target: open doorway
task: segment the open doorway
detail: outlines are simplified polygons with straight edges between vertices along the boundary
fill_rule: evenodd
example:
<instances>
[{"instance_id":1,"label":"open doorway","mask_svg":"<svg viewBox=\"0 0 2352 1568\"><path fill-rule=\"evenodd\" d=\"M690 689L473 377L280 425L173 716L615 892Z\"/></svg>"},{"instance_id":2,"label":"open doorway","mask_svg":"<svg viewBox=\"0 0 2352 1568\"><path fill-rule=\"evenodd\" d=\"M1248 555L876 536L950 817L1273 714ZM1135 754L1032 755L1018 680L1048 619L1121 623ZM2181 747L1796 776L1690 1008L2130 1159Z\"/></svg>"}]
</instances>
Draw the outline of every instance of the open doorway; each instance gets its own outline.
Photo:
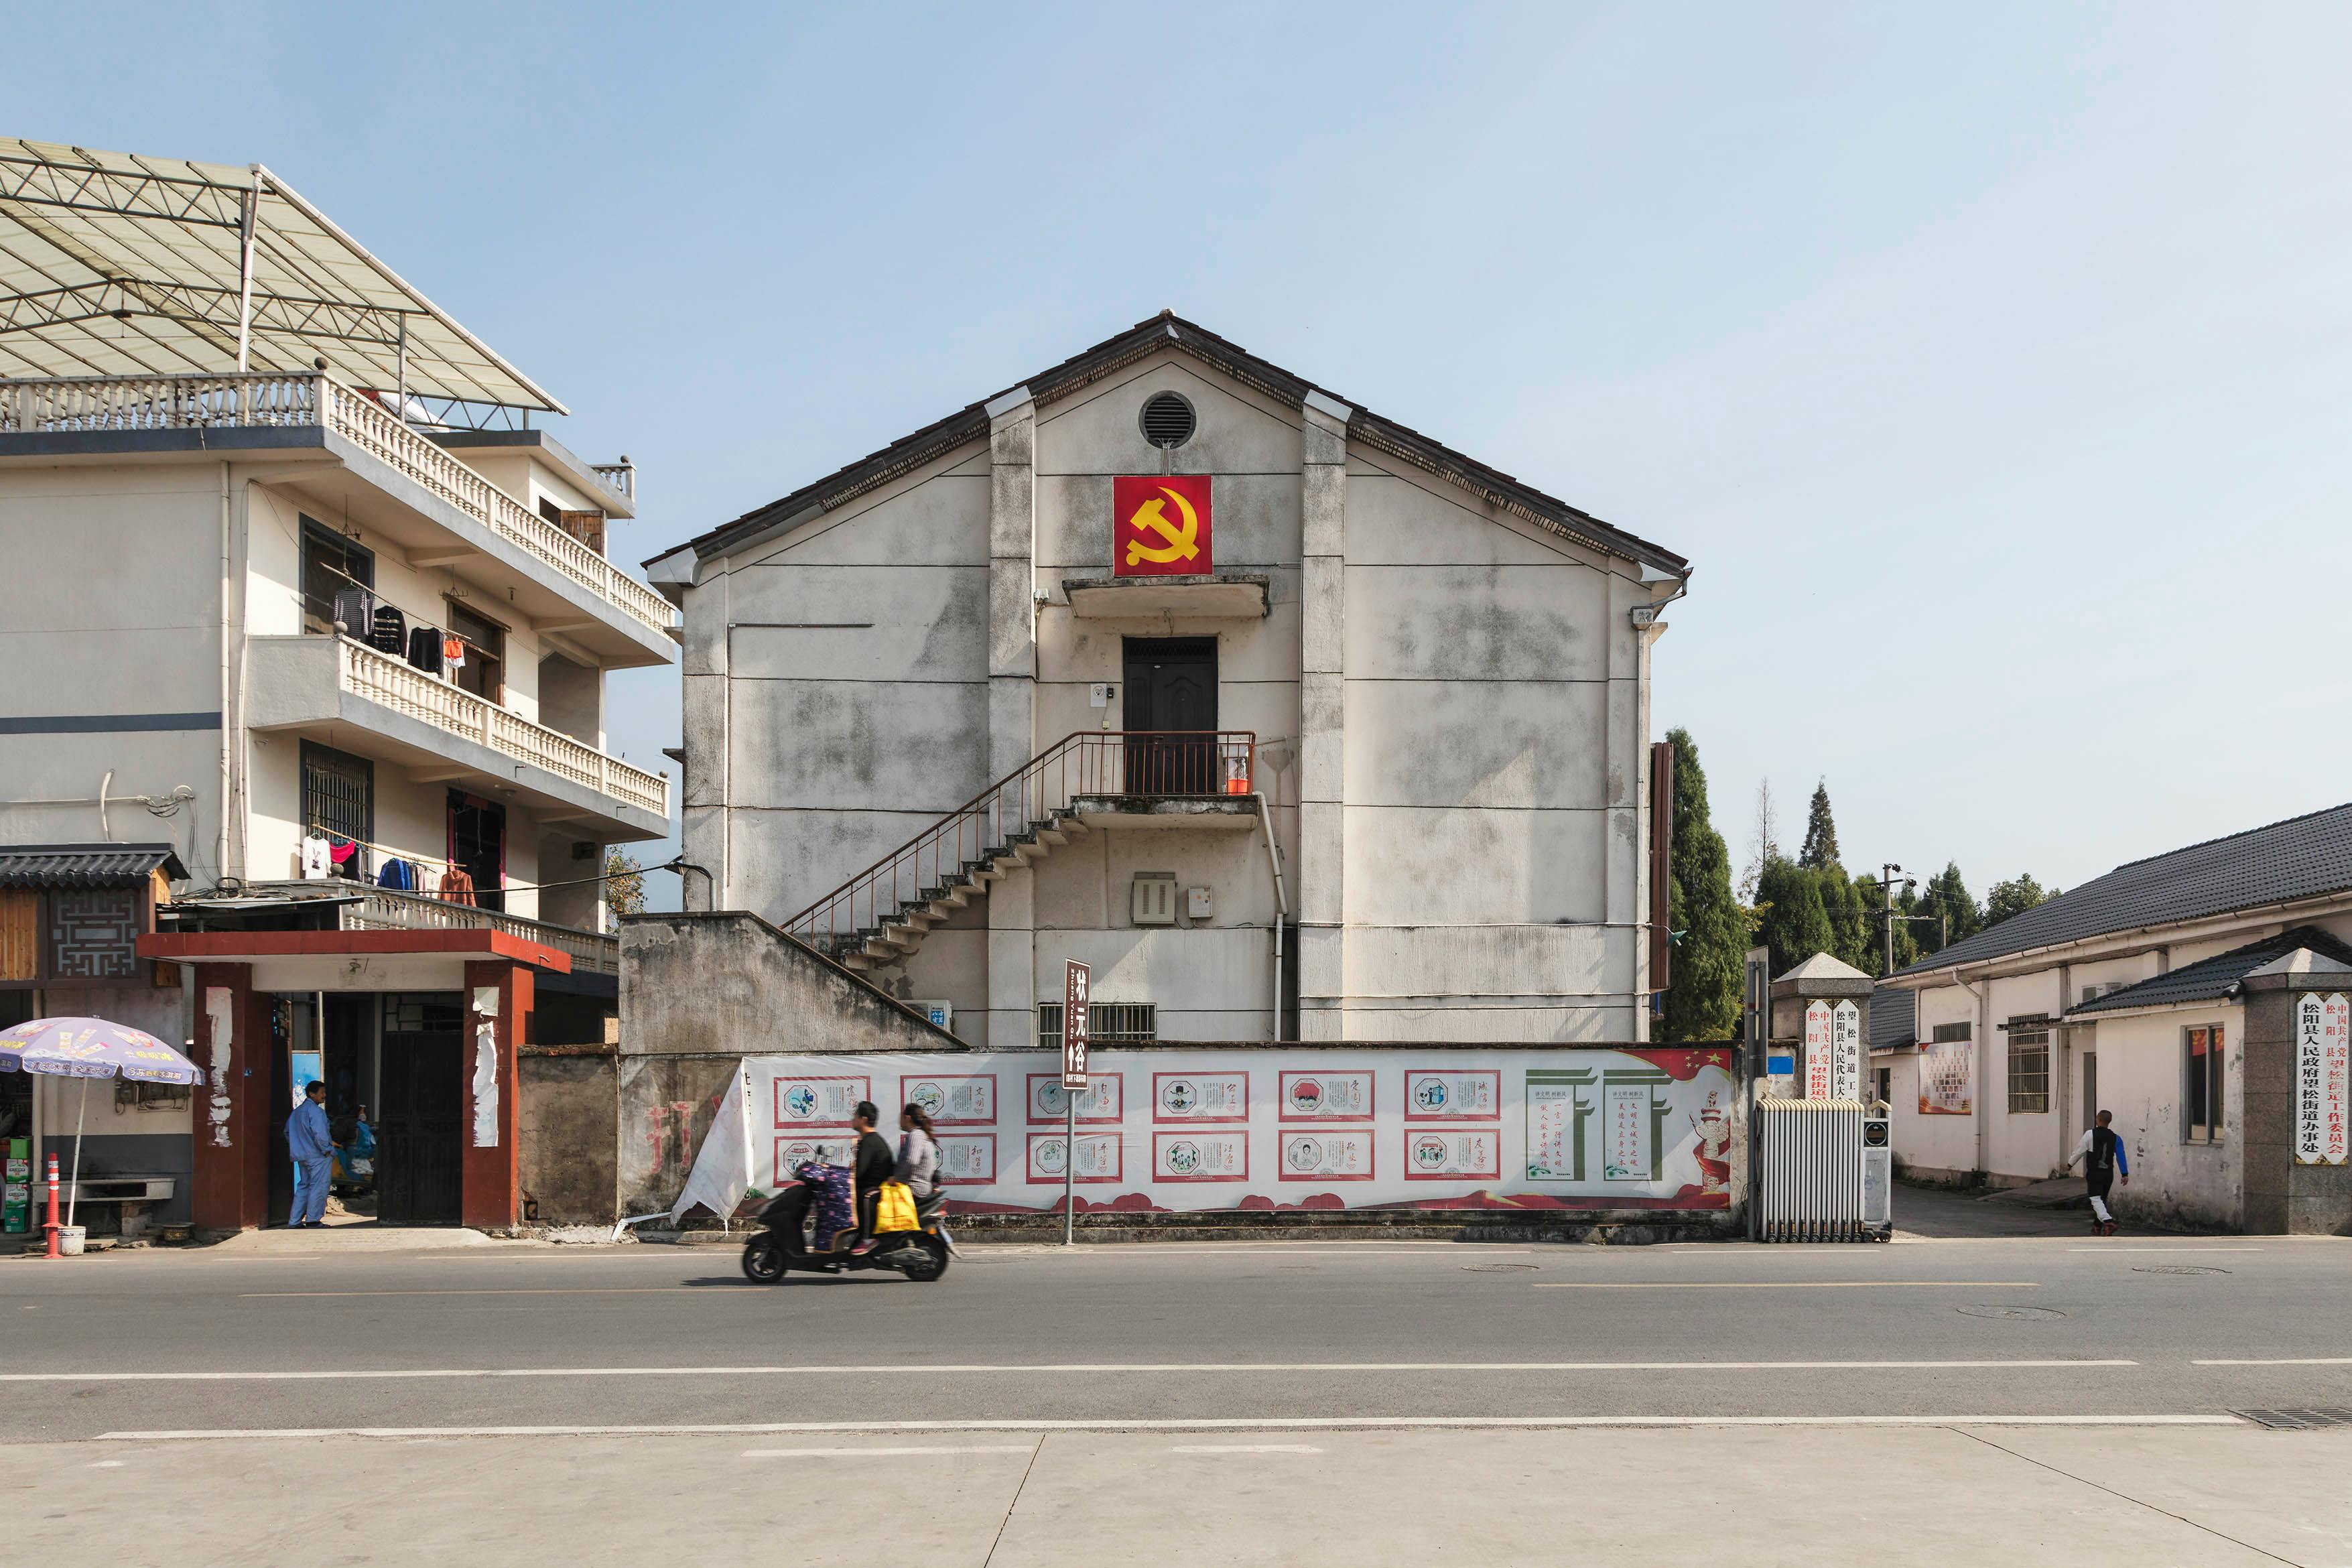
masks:
<instances>
[{"instance_id":1,"label":"open doorway","mask_svg":"<svg viewBox=\"0 0 2352 1568\"><path fill-rule=\"evenodd\" d=\"M1126 759L1128 794L1211 795L1222 788L1214 734L1218 722L1218 646L1216 638L1125 638L1123 726L1130 734Z\"/></svg>"},{"instance_id":2,"label":"open doorway","mask_svg":"<svg viewBox=\"0 0 2352 1568\"><path fill-rule=\"evenodd\" d=\"M506 850L506 808L467 793L452 790L448 795L448 862L471 879L478 906L503 912Z\"/></svg>"},{"instance_id":3,"label":"open doorway","mask_svg":"<svg viewBox=\"0 0 2352 1568\"><path fill-rule=\"evenodd\" d=\"M380 1223L399 1226L454 1226L459 1222L462 1203L463 1115L462 996L457 993L383 994L377 1071L380 1100L376 1126L376 1203Z\"/></svg>"}]
</instances>

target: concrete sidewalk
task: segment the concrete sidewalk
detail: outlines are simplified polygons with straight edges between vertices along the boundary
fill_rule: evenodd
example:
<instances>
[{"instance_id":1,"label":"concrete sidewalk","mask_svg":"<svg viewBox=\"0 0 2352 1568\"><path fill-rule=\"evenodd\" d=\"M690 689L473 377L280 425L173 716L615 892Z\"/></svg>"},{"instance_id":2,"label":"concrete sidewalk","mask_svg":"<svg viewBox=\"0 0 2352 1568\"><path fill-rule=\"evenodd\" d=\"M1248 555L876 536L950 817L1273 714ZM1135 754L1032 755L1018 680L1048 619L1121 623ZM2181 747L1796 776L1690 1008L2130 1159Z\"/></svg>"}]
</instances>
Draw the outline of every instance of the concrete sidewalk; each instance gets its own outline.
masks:
<instances>
[{"instance_id":1,"label":"concrete sidewalk","mask_svg":"<svg viewBox=\"0 0 2352 1568\"><path fill-rule=\"evenodd\" d=\"M880 1436L799 1433L382 1439L327 1437L0 1447L0 1503L21 1561L175 1564L308 1560L383 1564L751 1561L814 1564L883 1549L931 1564L1038 1568L1072 1563L1347 1563L1365 1568L1629 1562L1697 1567L1859 1562L1934 1568L1993 1562L2336 1565L2352 1560L2352 1428L2286 1433L2246 1426L1706 1426L1527 1431L947 1431ZM866 1521L846 1539L821 1521Z\"/></svg>"}]
</instances>

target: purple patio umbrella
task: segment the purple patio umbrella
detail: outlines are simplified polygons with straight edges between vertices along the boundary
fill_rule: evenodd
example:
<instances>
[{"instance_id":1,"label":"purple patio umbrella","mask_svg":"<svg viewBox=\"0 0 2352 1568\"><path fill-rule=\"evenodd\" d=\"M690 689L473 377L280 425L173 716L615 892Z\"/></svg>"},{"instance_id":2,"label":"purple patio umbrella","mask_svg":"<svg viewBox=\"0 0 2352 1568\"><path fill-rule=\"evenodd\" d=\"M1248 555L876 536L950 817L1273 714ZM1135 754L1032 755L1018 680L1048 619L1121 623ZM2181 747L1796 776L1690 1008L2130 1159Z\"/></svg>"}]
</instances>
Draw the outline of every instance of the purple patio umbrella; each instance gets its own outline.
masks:
<instances>
[{"instance_id":1,"label":"purple patio umbrella","mask_svg":"<svg viewBox=\"0 0 2352 1568\"><path fill-rule=\"evenodd\" d=\"M78 1115L73 1165L74 1194L69 1199L67 1224L71 1225L78 1202L78 1178L89 1079L119 1076L131 1080L192 1085L203 1082L203 1072L179 1052L142 1031L94 1017L61 1017L33 1020L0 1032L0 1069L84 1079Z\"/></svg>"}]
</instances>

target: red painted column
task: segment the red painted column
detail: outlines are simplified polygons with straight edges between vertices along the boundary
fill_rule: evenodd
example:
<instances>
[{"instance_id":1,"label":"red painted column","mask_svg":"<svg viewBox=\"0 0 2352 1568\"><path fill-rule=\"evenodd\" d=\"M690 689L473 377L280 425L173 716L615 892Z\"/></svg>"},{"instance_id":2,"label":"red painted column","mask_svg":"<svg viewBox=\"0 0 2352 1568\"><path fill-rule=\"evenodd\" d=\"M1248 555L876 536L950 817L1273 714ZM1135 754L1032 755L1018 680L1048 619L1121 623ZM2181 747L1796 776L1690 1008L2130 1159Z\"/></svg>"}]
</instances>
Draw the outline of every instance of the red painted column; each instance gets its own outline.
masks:
<instances>
[{"instance_id":1,"label":"red painted column","mask_svg":"<svg viewBox=\"0 0 2352 1568\"><path fill-rule=\"evenodd\" d=\"M524 1040L534 999L534 972L525 964L504 960L467 963L465 967L467 1017L463 1061L464 1087L462 1224L474 1228L511 1228L520 1218L518 1047Z\"/></svg>"},{"instance_id":2,"label":"red painted column","mask_svg":"<svg viewBox=\"0 0 2352 1568\"><path fill-rule=\"evenodd\" d=\"M196 1057L206 1080L195 1090L193 1126L192 1220L200 1230L236 1230L266 1225L268 1188L269 1025L267 997L253 992L248 963L204 963L196 966Z\"/></svg>"}]
</instances>

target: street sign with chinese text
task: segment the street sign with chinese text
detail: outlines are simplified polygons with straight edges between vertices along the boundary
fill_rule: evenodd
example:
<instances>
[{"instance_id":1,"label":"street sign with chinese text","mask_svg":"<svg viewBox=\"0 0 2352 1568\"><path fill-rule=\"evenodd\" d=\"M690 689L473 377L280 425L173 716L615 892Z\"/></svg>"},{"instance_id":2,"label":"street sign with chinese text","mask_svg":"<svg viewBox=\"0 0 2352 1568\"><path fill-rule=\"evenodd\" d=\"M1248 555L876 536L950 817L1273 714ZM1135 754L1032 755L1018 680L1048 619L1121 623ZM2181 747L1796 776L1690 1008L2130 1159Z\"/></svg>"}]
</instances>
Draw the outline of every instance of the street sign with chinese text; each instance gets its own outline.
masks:
<instances>
[{"instance_id":1,"label":"street sign with chinese text","mask_svg":"<svg viewBox=\"0 0 2352 1568\"><path fill-rule=\"evenodd\" d=\"M1063 1016L1063 1086L1068 1089L1082 1089L1087 1087L1088 1002L1091 973L1087 963L1073 960L1066 963L1065 1003Z\"/></svg>"}]
</instances>

